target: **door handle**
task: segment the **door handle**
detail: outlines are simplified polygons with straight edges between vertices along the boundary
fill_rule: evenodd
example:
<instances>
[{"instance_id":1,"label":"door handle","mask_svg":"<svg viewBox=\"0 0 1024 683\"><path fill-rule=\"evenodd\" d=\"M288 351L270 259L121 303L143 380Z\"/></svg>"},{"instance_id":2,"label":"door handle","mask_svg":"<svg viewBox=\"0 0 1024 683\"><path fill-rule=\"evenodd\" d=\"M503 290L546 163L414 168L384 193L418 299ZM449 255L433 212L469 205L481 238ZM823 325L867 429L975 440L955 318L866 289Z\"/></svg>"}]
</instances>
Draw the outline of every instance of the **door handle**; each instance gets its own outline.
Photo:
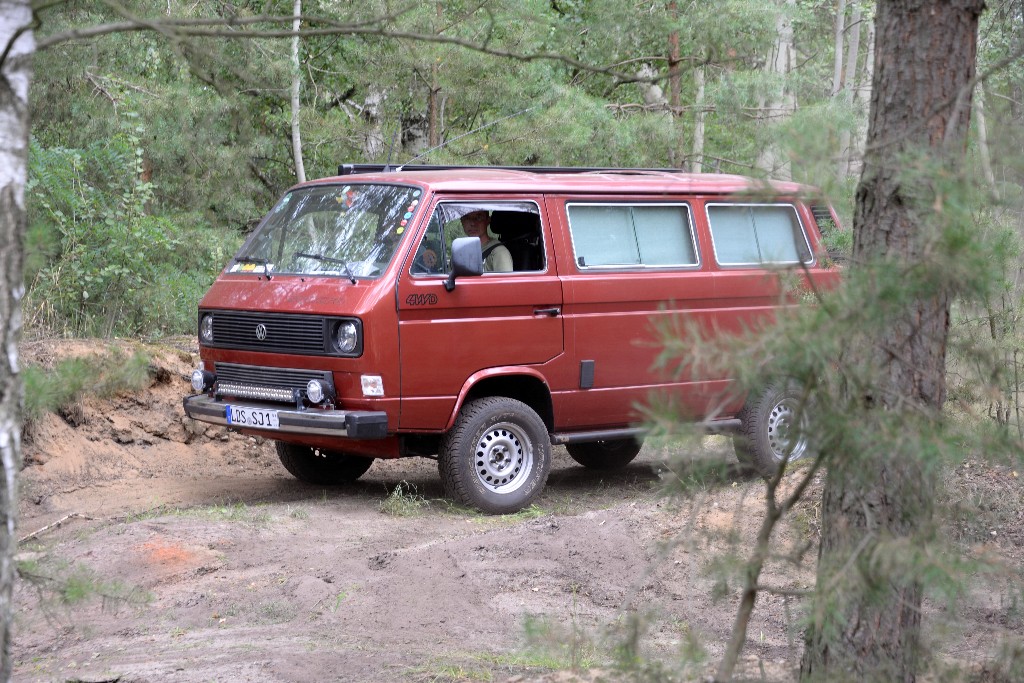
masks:
<instances>
[{"instance_id":1,"label":"door handle","mask_svg":"<svg viewBox=\"0 0 1024 683\"><path fill-rule=\"evenodd\" d=\"M535 309L534 312L535 315L545 315L549 317L557 317L560 313L560 307L552 307L550 308L543 308Z\"/></svg>"}]
</instances>

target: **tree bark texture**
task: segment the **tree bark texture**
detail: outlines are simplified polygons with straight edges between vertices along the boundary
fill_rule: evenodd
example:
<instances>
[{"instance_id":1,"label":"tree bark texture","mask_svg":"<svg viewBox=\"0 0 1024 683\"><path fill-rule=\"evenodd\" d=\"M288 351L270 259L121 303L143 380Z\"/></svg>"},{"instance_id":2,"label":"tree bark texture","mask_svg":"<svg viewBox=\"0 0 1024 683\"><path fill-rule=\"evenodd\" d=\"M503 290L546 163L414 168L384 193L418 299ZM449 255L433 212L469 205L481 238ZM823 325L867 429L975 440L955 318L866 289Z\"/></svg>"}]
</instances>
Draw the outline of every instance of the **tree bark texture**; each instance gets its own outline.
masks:
<instances>
[{"instance_id":1,"label":"tree bark texture","mask_svg":"<svg viewBox=\"0 0 1024 683\"><path fill-rule=\"evenodd\" d=\"M796 58L792 14L796 6L796 0L778 0L778 14L776 20L777 38L765 67L765 72L775 75L784 81L775 99L762 104L762 116L765 123L773 123L789 116L796 111L797 104L795 95L785 81L796 64ZM777 180L791 180L791 166L776 142L769 140L761 150L755 165Z\"/></svg>"},{"instance_id":2,"label":"tree bark texture","mask_svg":"<svg viewBox=\"0 0 1024 683\"><path fill-rule=\"evenodd\" d=\"M932 237L927 212L942 210L926 196L926 182L907 168L908 155L922 155L939 164L953 164L962 157L968 133L971 83L975 73L978 22L984 0L880 0L877 5L873 85L863 173L855 197L853 268L871 268L883 261L887 268L904 269L925 262ZM804 680L915 681L919 662L922 588L920 581L903 575L878 573L871 562L879 542L902 541L912 545L931 522L935 476L925 464L885 452L836 454L830 459L822 506L823 522L815 602L800 674ZM903 302L895 320L862 351L864 363L872 363L879 379L870 396L861 397L875 410L913 410L937 418L946 396L945 367L952 292L939 286L929 293L916 295Z\"/></svg>"},{"instance_id":3,"label":"tree bark texture","mask_svg":"<svg viewBox=\"0 0 1024 683\"><path fill-rule=\"evenodd\" d=\"M290 100L291 106L291 128L294 164L297 182L305 182L306 178L301 141L300 116L301 112L300 105L301 82L302 76L299 49L300 45L299 36L295 35L292 39L291 46L292 73L291 96ZM293 31L297 33L300 29L302 8L301 0L294 0L293 17Z\"/></svg>"},{"instance_id":4,"label":"tree bark texture","mask_svg":"<svg viewBox=\"0 0 1024 683\"><path fill-rule=\"evenodd\" d=\"M844 40L845 32L845 22L846 0L838 0L838 5L835 24L834 35L834 47L835 45L833 76L832 96L834 97L838 95L842 88Z\"/></svg>"},{"instance_id":5,"label":"tree bark texture","mask_svg":"<svg viewBox=\"0 0 1024 683\"><path fill-rule=\"evenodd\" d=\"M856 77L859 54L861 27L861 11L859 6L855 6L851 19L850 32L846 59L845 74L841 80L841 89L844 102L848 108L853 108L856 85ZM849 129L844 128L840 131L838 177L842 178L849 174L849 161L851 157L851 134Z\"/></svg>"},{"instance_id":6,"label":"tree bark texture","mask_svg":"<svg viewBox=\"0 0 1024 683\"><path fill-rule=\"evenodd\" d=\"M5 56L0 66L0 461L4 475L0 487L0 661L0 681L10 681L12 672L10 651L12 620L12 590L16 572L14 564L18 505L17 482L21 459L20 448L21 433L22 391L18 357L18 345L21 323L21 300L24 293L23 276L24 233L26 220L24 194L27 177L28 130L29 126L28 94L31 77L31 59L35 46L32 32L27 29L32 19L30 4L27 0L0 0L0 48Z\"/></svg>"}]
</instances>

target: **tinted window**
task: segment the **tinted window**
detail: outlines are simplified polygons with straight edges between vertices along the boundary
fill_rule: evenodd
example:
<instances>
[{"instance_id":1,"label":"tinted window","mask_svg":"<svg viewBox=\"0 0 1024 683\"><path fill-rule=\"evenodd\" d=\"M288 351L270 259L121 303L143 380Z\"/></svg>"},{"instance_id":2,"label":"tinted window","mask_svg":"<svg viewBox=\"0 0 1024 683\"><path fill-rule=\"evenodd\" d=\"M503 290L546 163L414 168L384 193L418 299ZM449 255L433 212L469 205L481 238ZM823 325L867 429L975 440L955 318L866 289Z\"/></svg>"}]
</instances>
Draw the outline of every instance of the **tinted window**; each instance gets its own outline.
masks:
<instances>
[{"instance_id":1,"label":"tinted window","mask_svg":"<svg viewBox=\"0 0 1024 683\"><path fill-rule=\"evenodd\" d=\"M647 204L622 205L574 204L567 207L575 258L579 268L602 267L638 267L693 266L698 264L688 206Z\"/></svg>"},{"instance_id":2,"label":"tinted window","mask_svg":"<svg viewBox=\"0 0 1024 683\"><path fill-rule=\"evenodd\" d=\"M708 205L707 211L717 262L724 265L756 265L772 263L787 264L811 261L810 250L794 207L790 205Z\"/></svg>"}]
</instances>

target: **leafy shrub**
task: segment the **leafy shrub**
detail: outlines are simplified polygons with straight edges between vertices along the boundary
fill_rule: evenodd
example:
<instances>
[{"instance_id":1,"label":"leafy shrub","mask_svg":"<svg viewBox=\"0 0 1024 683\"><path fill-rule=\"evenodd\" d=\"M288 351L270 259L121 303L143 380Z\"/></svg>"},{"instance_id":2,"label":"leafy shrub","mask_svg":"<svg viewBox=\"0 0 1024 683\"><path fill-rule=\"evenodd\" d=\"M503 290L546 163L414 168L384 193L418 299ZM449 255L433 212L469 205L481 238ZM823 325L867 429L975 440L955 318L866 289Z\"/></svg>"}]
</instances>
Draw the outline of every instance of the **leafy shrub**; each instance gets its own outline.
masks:
<instances>
[{"instance_id":1,"label":"leafy shrub","mask_svg":"<svg viewBox=\"0 0 1024 683\"><path fill-rule=\"evenodd\" d=\"M195 329L195 303L218 272L236 237L220 238L207 228L184 229L169 217L151 215L150 207L154 201L154 185L146 180L141 125L125 125L118 137L81 149L43 148L33 141L30 146L29 212L31 243L51 253L30 257L30 289L25 305L30 325L54 333L78 336L98 336L189 333Z\"/></svg>"}]
</instances>

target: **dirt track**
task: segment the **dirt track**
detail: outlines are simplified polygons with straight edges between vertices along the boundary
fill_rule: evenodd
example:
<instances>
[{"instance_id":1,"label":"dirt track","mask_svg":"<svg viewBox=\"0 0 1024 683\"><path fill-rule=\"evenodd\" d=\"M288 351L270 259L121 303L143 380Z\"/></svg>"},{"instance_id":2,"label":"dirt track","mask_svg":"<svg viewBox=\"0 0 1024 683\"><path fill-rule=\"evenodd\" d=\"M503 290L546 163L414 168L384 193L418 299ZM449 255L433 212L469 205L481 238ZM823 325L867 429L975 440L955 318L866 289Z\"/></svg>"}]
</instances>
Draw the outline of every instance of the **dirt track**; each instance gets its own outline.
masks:
<instances>
[{"instance_id":1,"label":"dirt track","mask_svg":"<svg viewBox=\"0 0 1024 683\"><path fill-rule=\"evenodd\" d=\"M22 479L21 536L76 514L21 544L21 559L33 561L39 575L74 577L91 597L72 604L23 580L16 589L16 681L398 681L567 680L557 669L611 670L615 649L637 617L645 626L641 652L651 661L677 667L687 659L678 653L699 641L708 663L675 674L685 680L701 676L718 660L734 618L737 583L725 584L706 568L709 561L730 547L745 558L759 524L761 483L737 468L725 479L705 482L690 501L670 502L657 495L666 454L648 446L627 469L611 474L584 470L557 448L548 487L533 510L505 518L483 517L443 501L435 464L430 460L379 461L354 485L328 490L298 483L279 466L271 444L186 422L179 409L192 359L187 351L164 347L153 352L155 384L144 395L84 404L70 419L50 416L33 426ZM796 610L780 596L762 595L749 631L743 671L758 678L789 679L800 657ZM813 567L770 566L764 583L800 590L813 582ZM814 509L808 507L781 533L782 550L814 532ZM686 457L734 459L730 443L719 436ZM963 646L981 648L985 633L968 634ZM45 361L48 349L28 349ZM404 495L388 497L403 482Z\"/></svg>"}]
</instances>

